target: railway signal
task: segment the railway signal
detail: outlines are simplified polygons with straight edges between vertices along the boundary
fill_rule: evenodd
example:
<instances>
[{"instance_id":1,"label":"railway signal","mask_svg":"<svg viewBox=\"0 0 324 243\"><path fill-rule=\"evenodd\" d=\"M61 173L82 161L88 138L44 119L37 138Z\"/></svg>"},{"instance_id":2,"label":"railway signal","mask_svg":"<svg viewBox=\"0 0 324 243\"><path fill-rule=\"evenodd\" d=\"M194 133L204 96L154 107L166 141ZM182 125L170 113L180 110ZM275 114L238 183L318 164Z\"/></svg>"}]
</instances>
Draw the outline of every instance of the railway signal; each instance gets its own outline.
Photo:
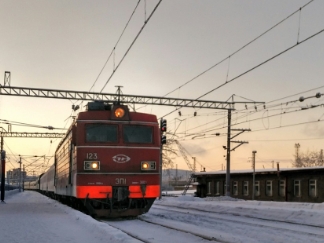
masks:
<instances>
[{"instance_id":1,"label":"railway signal","mask_svg":"<svg viewBox=\"0 0 324 243\"><path fill-rule=\"evenodd\" d=\"M167 120L162 118L161 117L160 123L161 139L161 145L166 144L166 137L163 133L167 131Z\"/></svg>"},{"instance_id":2,"label":"railway signal","mask_svg":"<svg viewBox=\"0 0 324 243\"><path fill-rule=\"evenodd\" d=\"M161 144L166 144L166 137L167 136L163 135L161 137Z\"/></svg>"},{"instance_id":3,"label":"railway signal","mask_svg":"<svg viewBox=\"0 0 324 243\"><path fill-rule=\"evenodd\" d=\"M165 119L161 119L161 125L160 126L161 132L166 132L167 130L167 120Z\"/></svg>"}]
</instances>

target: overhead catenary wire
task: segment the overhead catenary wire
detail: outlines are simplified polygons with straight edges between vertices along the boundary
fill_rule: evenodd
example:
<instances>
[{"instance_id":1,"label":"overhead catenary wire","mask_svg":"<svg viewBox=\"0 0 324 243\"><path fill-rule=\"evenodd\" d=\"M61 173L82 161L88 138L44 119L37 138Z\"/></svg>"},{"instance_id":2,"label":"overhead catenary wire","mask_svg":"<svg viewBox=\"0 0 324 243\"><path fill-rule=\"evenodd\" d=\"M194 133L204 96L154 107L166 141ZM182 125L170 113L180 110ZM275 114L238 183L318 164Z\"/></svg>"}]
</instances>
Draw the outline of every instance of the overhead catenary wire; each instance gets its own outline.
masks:
<instances>
[{"instance_id":1,"label":"overhead catenary wire","mask_svg":"<svg viewBox=\"0 0 324 243\"><path fill-rule=\"evenodd\" d=\"M234 126L241 125L248 122L256 121L272 117L283 115L287 115L291 113L301 112L307 109L297 109L299 110L297 110L286 112L270 115L266 117L257 118L246 121L245 121L234 123L231 125ZM196 133L207 133L215 131L222 129L227 128L227 125L221 125L221 127L216 125L216 127L214 128L210 128L205 130L201 130L198 132ZM324 104L320 105L318 105L313 107L307 108L310 109L311 109L323 106ZM273 128L267 128L265 129L261 129L264 130L270 130ZM319 119L313 122L320 121L320 119ZM193 136L193 133L191 133L190 136ZM252 130L255 131L257 130Z\"/></svg>"},{"instance_id":2,"label":"overhead catenary wire","mask_svg":"<svg viewBox=\"0 0 324 243\"><path fill-rule=\"evenodd\" d=\"M194 100L198 100L224 86L247 74L248 73L258 68L272 60L276 58L290 50L303 43L320 34L324 31L324 29L323 29L319 31L299 42L291 46L284 50L269 58L255 66L251 68L231 79L222 84L201 95L197 98ZM261 36L277 26L293 15L300 11L300 9L304 8L305 7L309 4L315 0L311 0L303 6L269 29L262 34L258 37L257 38L261 37ZM229 57L225 58L221 61L211 67L198 75L184 84L185 85L194 80L218 65L227 59ZM180 108L176 108L176 109L164 115L163 117L167 116L178 110ZM255 40L253 40L247 44L237 51L233 53L235 54L236 53L246 46L253 42ZM176 90L179 88L183 87L183 85L175 89Z\"/></svg>"},{"instance_id":3,"label":"overhead catenary wire","mask_svg":"<svg viewBox=\"0 0 324 243\"><path fill-rule=\"evenodd\" d=\"M173 90L169 92L164 96L166 96L181 88L190 83L198 78L211 70L217 66L221 64L225 61L241 51L260 38L287 20L294 15L299 12L308 5L315 0L312 0L307 3L280 21L276 24L271 27L244 45L229 55L205 70L197 75L191 79ZM228 77L229 69L229 64L228 67L227 75Z\"/></svg>"},{"instance_id":4,"label":"overhead catenary wire","mask_svg":"<svg viewBox=\"0 0 324 243\"><path fill-rule=\"evenodd\" d=\"M140 35L147 24L151 18L162 1L163 0L160 0L156 5L154 9L153 9L151 13L146 20L140 30L137 34L132 42L124 54L122 58L114 69L110 76L99 93L103 93L102 92L105 88L117 70L122 63L125 58L129 52L130 50L133 46Z\"/></svg>"},{"instance_id":5,"label":"overhead catenary wire","mask_svg":"<svg viewBox=\"0 0 324 243\"><path fill-rule=\"evenodd\" d=\"M279 129L284 128L297 126L310 124L315 123L324 122L324 120L322 120L316 119L316 120L304 122L297 123L285 125L282 125L274 127L268 128L258 129L254 129L249 132L250 133L264 131ZM215 134L205 134L205 136L204 137L194 138L197 139L203 139L208 138L215 137ZM183 136L185 137L179 137L177 140L181 141L188 140L187 136ZM226 128L226 126L222 127L221 127L213 129L208 132L210 132L214 130L218 130ZM195 134L191 134L192 137ZM236 123L235 125L237 125Z\"/></svg>"},{"instance_id":6,"label":"overhead catenary wire","mask_svg":"<svg viewBox=\"0 0 324 243\"><path fill-rule=\"evenodd\" d=\"M56 128L52 126L45 126L33 124L24 123L22 122L10 121L2 119L0 119L0 123L5 124L18 126L22 126L38 128L42 128L52 130L66 130L66 128Z\"/></svg>"},{"instance_id":7,"label":"overhead catenary wire","mask_svg":"<svg viewBox=\"0 0 324 243\"><path fill-rule=\"evenodd\" d=\"M93 84L89 90L89 93L95 85L102 73L111 57L114 54L117 47L122 37L130 22L133 17L135 12L141 1L142 0L139 0L136 5L134 9L125 26L117 41L109 55L107 59L99 73Z\"/></svg>"},{"instance_id":8,"label":"overhead catenary wire","mask_svg":"<svg viewBox=\"0 0 324 243\"><path fill-rule=\"evenodd\" d=\"M301 112L311 109L323 107L324 105L323 103L319 103L322 100L318 100L318 104L314 105L298 106L284 108L286 109L282 111L282 108L278 109L276 108L282 106L283 103L275 104L272 105L266 109L262 109L249 111L243 110L235 111L235 114L239 114L243 112L242 116L238 116L235 123L232 124L232 126L236 126L242 124L260 120L268 119L272 117L279 116L287 115L292 113ZM225 118L224 116L207 123L192 128L187 130L184 136L178 138L183 139L186 137L191 137L196 135L205 134L200 139L206 138L206 133L217 131L221 129L227 128L226 123L222 122L223 123L213 126L215 127L206 128L202 130L199 130L195 132L188 133L188 131L194 130L200 127L208 125L208 124L216 122ZM269 115L260 117L254 119L250 119L243 121L239 121L250 116L261 112L264 113L264 111L279 111L279 113ZM308 92L313 91L321 87L316 88L308 90L303 92L300 92L294 95L290 95L283 98L290 97L302 94ZM314 95L307 97L303 99L320 98L323 94L317 92L315 96ZM285 102L284 104L292 104L300 101L301 98ZM215 136L215 134L209 134L209 136ZM321 121L320 120L322 116L317 120L317 121ZM284 98L275 100L279 101ZM268 102L272 103L273 101Z\"/></svg>"}]
</instances>

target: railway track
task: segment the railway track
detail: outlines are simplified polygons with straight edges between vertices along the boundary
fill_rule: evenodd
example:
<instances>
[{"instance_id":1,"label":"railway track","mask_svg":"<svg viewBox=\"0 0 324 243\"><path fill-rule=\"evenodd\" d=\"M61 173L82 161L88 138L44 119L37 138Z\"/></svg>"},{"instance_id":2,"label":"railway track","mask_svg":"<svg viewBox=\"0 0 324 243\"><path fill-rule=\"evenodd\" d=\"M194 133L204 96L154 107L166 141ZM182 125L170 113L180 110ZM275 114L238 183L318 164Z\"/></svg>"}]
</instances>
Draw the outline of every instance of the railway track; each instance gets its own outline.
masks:
<instances>
[{"instance_id":1,"label":"railway track","mask_svg":"<svg viewBox=\"0 0 324 243\"><path fill-rule=\"evenodd\" d=\"M150 212L133 220L126 220L106 221L109 225L119 229L137 239L147 243L164 242L168 242L168 237L172 236L172 242L184 242L188 243L197 242L274 242L305 242L306 237L308 242L323 242L324 236L324 227L305 224L300 224L278 220L263 219L256 217L237 215L226 212L221 213L215 212L207 212L203 210L191 209L186 209L178 207L171 207L159 205L154 205ZM145 234L142 233L145 228Z\"/></svg>"},{"instance_id":2,"label":"railway track","mask_svg":"<svg viewBox=\"0 0 324 243\"><path fill-rule=\"evenodd\" d=\"M183 229L179 227L168 226L167 224L162 224L145 219L141 216L136 219L128 220L130 219L110 220L100 220L103 222L114 228L118 229L132 237L142 242L149 243L163 243L168 242L168 237L172 236L172 243L180 243L185 242L200 243L215 242L224 243L228 241L219 240L209 236L193 232ZM145 234L139 232L143 232L143 229L145 229Z\"/></svg>"},{"instance_id":3,"label":"railway track","mask_svg":"<svg viewBox=\"0 0 324 243\"><path fill-rule=\"evenodd\" d=\"M324 237L324 227L322 226L307 224L301 223L297 223L289 221L278 220L262 218L257 216L247 215L243 215L235 214L228 212L209 212L205 210L201 209L191 209L189 210L196 213L194 214L199 214L203 216L207 213L208 217L212 217L216 219L229 221L240 222L246 224L254 225L257 219L258 225L262 225L266 227L278 228L277 224L281 226L279 227L288 230L293 230L295 231L297 227L299 232L309 233L309 231L313 231L318 233ZM160 208L160 209L172 212L188 212L188 210L180 207L175 207L176 209L165 206L159 205L155 205L155 208Z\"/></svg>"}]
</instances>

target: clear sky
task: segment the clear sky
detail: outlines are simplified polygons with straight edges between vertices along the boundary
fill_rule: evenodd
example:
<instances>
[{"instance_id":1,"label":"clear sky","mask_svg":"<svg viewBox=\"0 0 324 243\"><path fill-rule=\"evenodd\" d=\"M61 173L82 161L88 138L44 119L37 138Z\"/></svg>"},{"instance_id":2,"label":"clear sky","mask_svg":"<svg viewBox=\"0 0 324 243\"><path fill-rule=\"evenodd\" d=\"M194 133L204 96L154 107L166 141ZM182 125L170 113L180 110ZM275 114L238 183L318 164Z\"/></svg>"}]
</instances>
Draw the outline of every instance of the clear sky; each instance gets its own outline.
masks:
<instances>
[{"instance_id":1,"label":"clear sky","mask_svg":"<svg viewBox=\"0 0 324 243\"><path fill-rule=\"evenodd\" d=\"M295 154L295 144L299 143L301 152L323 150L324 123L323 96L315 98L316 93L324 94L324 48L324 32L317 33L324 29L324 0L274 0L270 1L248 0L244 1L186 0L163 0L108 83L113 67L117 66L159 0L141 1L109 61L104 65L111 53L137 4L138 0L86 0L60 0L54 1L38 0L20 1L0 0L0 73L11 71L11 86L71 90L116 93L116 85L122 85L124 94L163 96L170 92L169 97L195 99L202 96L205 100L226 101L244 101L265 102L265 107L251 104L236 104L232 116L232 128L252 129L231 140L248 141L231 153L232 169L250 169L252 152L256 149L256 168L271 168L271 161L280 162L281 167L290 167ZM225 162L225 150L221 147L226 145L227 111L180 108L181 118L177 112L167 115L175 108L169 107L135 105L138 111L156 114L158 118L164 116L168 121L168 130L176 135L181 143L189 152L188 158L194 157L208 170L220 170ZM75 101L64 100L0 96L0 119L59 128L67 128L71 122L72 104L80 104ZM18 155L53 155L59 139L21 139L5 138L5 149L9 156L7 170L17 166ZM48 130L13 125L12 131L49 132ZM187 169L183 159L179 158L175 161L179 168ZM303 102L296 101L300 96L311 97ZM6 130L7 124L0 124ZM26 165L33 160L25 160ZM212 134L220 133L219 138ZM239 144L231 143L232 148ZM198 116L192 117L196 110ZM269 62L262 63L273 57Z\"/></svg>"}]
</instances>

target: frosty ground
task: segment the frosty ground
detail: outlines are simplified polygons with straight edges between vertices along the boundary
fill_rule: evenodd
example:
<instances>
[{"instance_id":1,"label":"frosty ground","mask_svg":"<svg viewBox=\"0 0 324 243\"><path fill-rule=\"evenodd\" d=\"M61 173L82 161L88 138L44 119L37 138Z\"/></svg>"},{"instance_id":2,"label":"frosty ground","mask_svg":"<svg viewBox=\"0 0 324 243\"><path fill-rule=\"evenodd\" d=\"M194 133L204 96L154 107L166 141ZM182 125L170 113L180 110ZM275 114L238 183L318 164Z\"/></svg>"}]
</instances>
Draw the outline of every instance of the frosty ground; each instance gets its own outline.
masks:
<instances>
[{"instance_id":1,"label":"frosty ground","mask_svg":"<svg viewBox=\"0 0 324 243\"><path fill-rule=\"evenodd\" d=\"M141 242L121 231L102 222L100 222L86 215L60 203L46 197L36 192L27 191L21 192L13 191L15 192L6 192L6 196L5 203L0 203L0 242L22 242L26 243L43 242L95 243L108 242ZM197 209L211 212L228 213L241 216L245 218L250 218L255 217L268 220L274 220L293 223L291 227L298 224L311 225L318 227L324 227L324 203L317 204L311 203L269 202L237 200L229 197L223 197L200 199L187 194L187 196L171 197L164 197L160 200L156 200L150 212L142 216L148 218L154 218L154 212L161 206L166 206L172 208L193 209ZM258 232L257 242L266 242L266 232ZM166 229L165 238L165 242L173 242L173 236L169 234ZM139 235L146 234L146 228L141 229L137 229ZM201 222L197 218L197 222L192 222L199 226ZM279 242L279 236L277 241L274 235L274 242ZM285 242L294 242L288 238ZM307 242L307 233L304 238Z\"/></svg>"}]
</instances>

